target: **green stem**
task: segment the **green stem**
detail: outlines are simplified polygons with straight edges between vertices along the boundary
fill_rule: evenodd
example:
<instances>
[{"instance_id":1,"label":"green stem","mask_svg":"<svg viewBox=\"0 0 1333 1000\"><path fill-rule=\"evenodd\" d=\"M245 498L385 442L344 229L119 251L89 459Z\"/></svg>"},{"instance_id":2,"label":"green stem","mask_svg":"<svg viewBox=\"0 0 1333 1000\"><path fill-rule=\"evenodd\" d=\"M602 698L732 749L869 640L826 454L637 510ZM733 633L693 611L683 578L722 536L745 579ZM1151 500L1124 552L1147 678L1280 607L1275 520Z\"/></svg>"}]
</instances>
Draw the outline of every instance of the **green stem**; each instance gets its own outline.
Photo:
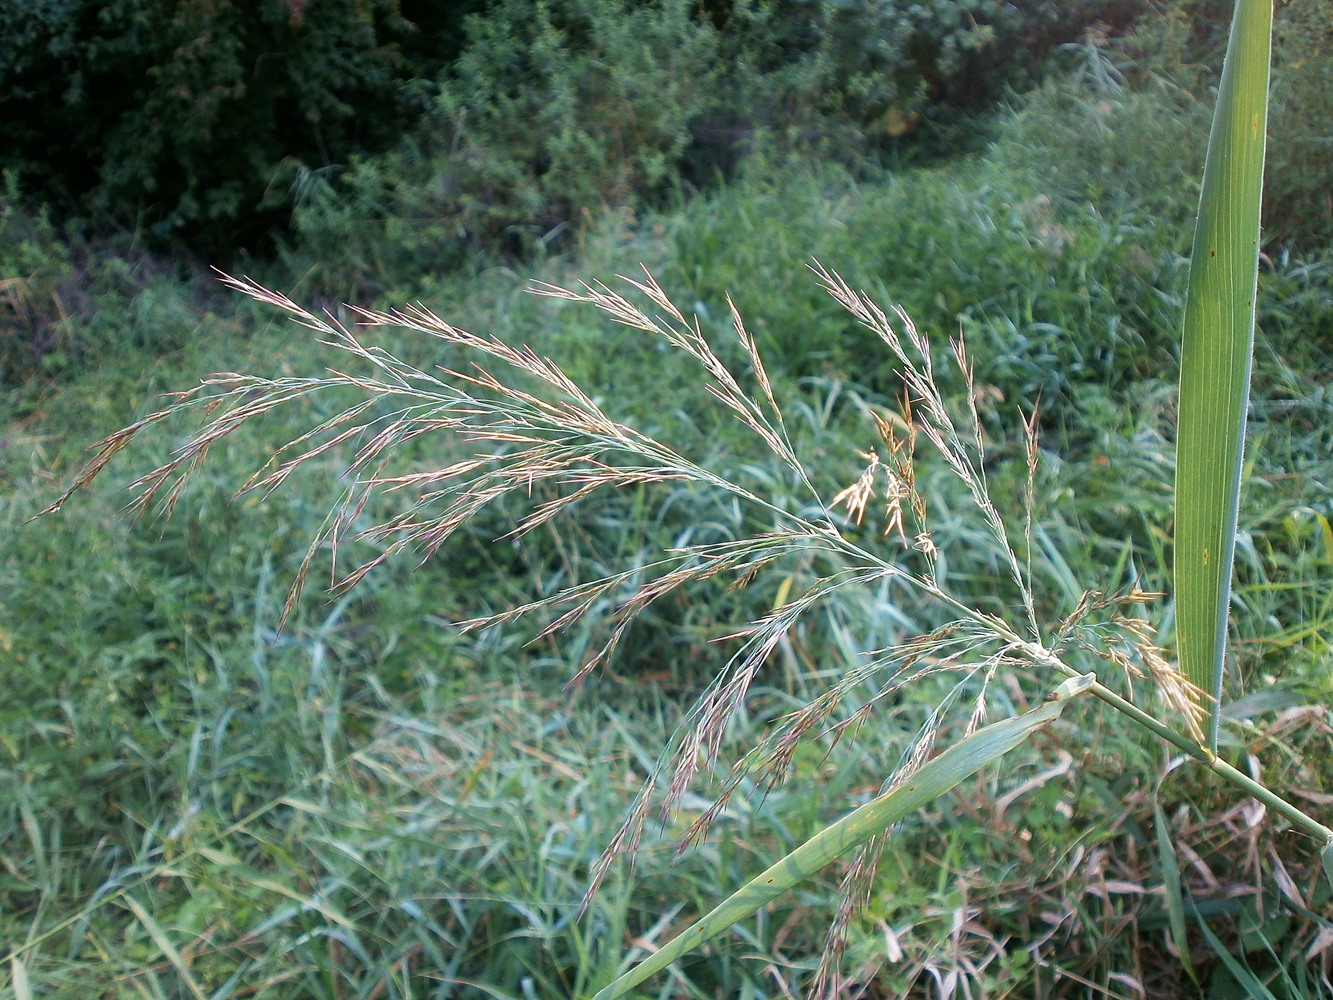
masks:
<instances>
[{"instance_id":1,"label":"green stem","mask_svg":"<svg viewBox=\"0 0 1333 1000\"><path fill-rule=\"evenodd\" d=\"M1333 831L1237 768L1218 757L1207 747L1164 724L1119 694L1097 682L1087 688L1088 692L1150 732L1177 748L1227 782L1241 789L1319 840L1324 851L1333 849ZM1082 676L1079 671L1065 663L1054 653L1039 644L1022 643L1025 652L1036 661L1052 667L1069 678Z\"/></svg>"},{"instance_id":2,"label":"green stem","mask_svg":"<svg viewBox=\"0 0 1333 1000\"><path fill-rule=\"evenodd\" d=\"M1324 849L1333 844L1333 830L1324 825L1192 739L1169 728L1124 698L1097 682L1089 688L1089 692L1137 723L1181 750L1207 769L1260 801L1321 841Z\"/></svg>"}]
</instances>

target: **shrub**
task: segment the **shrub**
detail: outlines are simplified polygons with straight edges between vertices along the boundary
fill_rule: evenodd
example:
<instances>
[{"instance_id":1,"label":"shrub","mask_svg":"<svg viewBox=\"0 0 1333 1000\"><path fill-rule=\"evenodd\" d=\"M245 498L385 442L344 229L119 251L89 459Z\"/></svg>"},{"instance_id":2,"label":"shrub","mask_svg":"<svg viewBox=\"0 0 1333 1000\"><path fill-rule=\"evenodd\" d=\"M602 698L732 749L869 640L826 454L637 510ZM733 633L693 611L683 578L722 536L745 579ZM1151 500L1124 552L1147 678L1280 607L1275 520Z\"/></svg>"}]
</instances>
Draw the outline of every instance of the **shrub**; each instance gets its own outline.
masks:
<instances>
[{"instance_id":1,"label":"shrub","mask_svg":"<svg viewBox=\"0 0 1333 1000\"><path fill-rule=\"evenodd\" d=\"M881 0L852 4L823 0L772 0L766 3L735 3L712 10L712 19L723 30L728 59L744 95L742 107L768 108L770 115L750 115L749 126L792 128L818 133L841 124L857 129L860 141L853 149L841 151L847 159L874 153L915 130L924 117L989 107L1009 89L1026 89L1039 79L1048 54L1095 22L1115 31L1125 27L1142 8L1135 0L1081 0L1070 4L1040 0L1020 4L988 0Z\"/></svg>"},{"instance_id":2,"label":"shrub","mask_svg":"<svg viewBox=\"0 0 1333 1000\"><path fill-rule=\"evenodd\" d=\"M623 0L559 0L534 6L525 0L503 0L485 14L467 19L467 49L435 86L430 107L410 137L388 155L358 159L334 181L323 175L305 174L294 224L301 245L338 284L389 284L395 275L458 265L479 250L524 256L611 206L639 204L666 189L690 140L690 122L719 99L715 32L693 20L689 0L638 4Z\"/></svg>"},{"instance_id":3,"label":"shrub","mask_svg":"<svg viewBox=\"0 0 1333 1000\"><path fill-rule=\"evenodd\" d=\"M394 135L407 106L398 84L404 68L395 43L411 30L394 0L348 4L323 0L116 0L46 0L38 4L6 5L0 19L8 43L0 59L0 112L10 128L0 164L20 170L24 182L45 196L75 196L85 213L95 208L124 223L141 217L153 236L183 238L218 257L240 244L256 242L286 215L286 192L269 188L283 161L323 164L356 148L380 146Z\"/></svg>"},{"instance_id":4,"label":"shrub","mask_svg":"<svg viewBox=\"0 0 1333 1000\"><path fill-rule=\"evenodd\" d=\"M47 206L28 206L13 171L4 174L5 190L0 207L0 386L13 386L50 379L139 353L153 359L180 346L209 316L200 304L210 299L188 264L148 254L133 236L87 238L71 227L57 227Z\"/></svg>"},{"instance_id":5,"label":"shrub","mask_svg":"<svg viewBox=\"0 0 1333 1000\"><path fill-rule=\"evenodd\" d=\"M66 300L77 291L71 248L59 237L47 211L27 212L22 208L16 175L7 171L4 176L5 190L0 206L0 385L22 381L43 370L44 366L57 363L69 344Z\"/></svg>"},{"instance_id":6,"label":"shrub","mask_svg":"<svg viewBox=\"0 0 1333 1000\"><path fill-rule=\"evenodd\" d=\"M705 6L702 18L689 0L555 0L539 5L505 0L466 21L467 42L459 58L433 83L429 110L396 148L387 154L355 157L346 169L298 172L293 257L312 261L322 283L357 293L382 291L421 269L458 266L478 252L521 258L577 233L608 207L638 211L680 185L698 189L736 172L756 152L776 160L826 158L863 173L913 132L931 108L975 109L1034 79L1046 53L1098 16L1122 21L1133 5L1093 2L1028 6L948 0L914 4L885 0L870 4L773 0Z\"/></svg>"}]
</instances>

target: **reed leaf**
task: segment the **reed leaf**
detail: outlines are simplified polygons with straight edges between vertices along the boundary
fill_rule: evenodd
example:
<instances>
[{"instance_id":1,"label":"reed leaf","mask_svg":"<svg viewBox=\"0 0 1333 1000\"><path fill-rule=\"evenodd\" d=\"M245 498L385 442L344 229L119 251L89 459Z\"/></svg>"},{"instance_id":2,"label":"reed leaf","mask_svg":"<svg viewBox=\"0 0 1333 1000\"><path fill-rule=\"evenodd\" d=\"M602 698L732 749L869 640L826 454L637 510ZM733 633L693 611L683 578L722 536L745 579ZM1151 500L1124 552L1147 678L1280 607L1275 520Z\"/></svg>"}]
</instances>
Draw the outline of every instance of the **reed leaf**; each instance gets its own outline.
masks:
<instances>
[{"instance_id":1,"label":"reed leaf","mask_svg":"<svg viewBox=\"0 0 1333 1000\"><path fill-rule=\"evenodd\" d=\"M1092 686L1096 677L1090 674L1068 679L1042 705L1022 715L986 726L941 753L892 789L860 807L824 829L742 887L644 961L598 992L592 1000L615 1000L694 949L756 912L829 864L947 792L974 773L1008 753L1037 730L1059 716L1070 697Z\"/></svg>"},{"instance_id":2,"label":"reed leaf","mask_svg":"<svg viewBox=\"0 0 1333 1000\"><path fill-rule=\"evenodd\" d=\"M1183 672L1194 685L1212 696L1206 740L1209 750L1215 752L1236 530L1245 423L1248 406L1256 296L1260 208L1265 148L1272 14L1272 0L1237 0L1206 158L1183 324L1177 450L1175 577L1178 655Z\"/></svg>"}]
</instances>

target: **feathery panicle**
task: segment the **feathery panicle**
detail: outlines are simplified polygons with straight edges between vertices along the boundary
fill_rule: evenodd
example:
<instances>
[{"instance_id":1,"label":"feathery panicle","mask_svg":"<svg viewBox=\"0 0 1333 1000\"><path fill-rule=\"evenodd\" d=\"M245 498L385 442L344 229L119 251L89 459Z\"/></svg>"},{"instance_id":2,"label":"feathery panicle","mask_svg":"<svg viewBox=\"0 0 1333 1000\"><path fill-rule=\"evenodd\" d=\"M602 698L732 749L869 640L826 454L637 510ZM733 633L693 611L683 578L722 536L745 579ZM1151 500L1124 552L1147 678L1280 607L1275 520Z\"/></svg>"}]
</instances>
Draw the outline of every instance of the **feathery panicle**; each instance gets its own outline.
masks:
<instances>
[{"instance_id":1,"label":"feathery panicle","mask_svg":"<svg viewBox=\"0 0 1333 1000\"><path fill-rule=\"evenodd\" d=\"M274 378L222 372L171 398L167 406L99 442L93 459L49 510L57 509L145 431L181 414L197 414L201 424L165 463L133 482L134 509L170 512L214 445L281 408L331 394L341 407L283 445L239 489L263 497L285 486L298 468L336 455L345 485L343 497L311 542L287 597L286 620L320 552L331 552L334 590L352 588L378 566L406 552L428 559L487 506L506 497L522 498L525 508L505 534L516 539L571 513L574 506L599 491L685 482L720 491L748 512L761 528L741 539L669 549L633 567L455 625L468 629L502 626L529 615L549 616L538 635L549 636L592 614L605 614L606 640L583 664L571 684L610 659L633 623L652 605L685 587L720 577L742 588L785 561L799 566L800 591L767 613L718 640L734 646L729 660L684 719L592 873L591 895L617 855L635 852L651 814L668 815L706 774L718 794L686 833L682 846L704 835L737 790L750 784L769 790L790 775L798 748L813 740L830 750L907 685L938 675L953 675L953 685L924 721L883 788L893 789L929 759L940 728L956 725L971 733L986 720L988 686L1001 671L1022 666L1073 677L1064 651L1089 649L1135 676L1151 675L1169 704L1186 709L1192 694L1138 625L1115 610L1149 595L1109 598L1089 594L1043 645L1027 565L1019 560L985 480L983 441L970 360L960 338L949 349L968 389L961 423L954 417L935 376L931 345L900 308L890 315L818 263L813 269L829 294L891 350L904 390L898 410L866 405L873 438L858 480L826 501L797 451L757 343L729 298L730 322L749 371L734 373L711 346L699 322L677 308L651 274L623 281L652 311L599 283L568 289L539 284L536 295L595 306L614 321L655 337L692 359L712 396L790 472L803 493L799 503L768 498L719 474L709 465L618 420L555 363L529 347L478 336L449 324L421 305L390 311L355 309L356 327L316 314L246 278L222 278L233 289L283 311L341 355L341 363L312 378ZM728 769L720 768L728 722L748 702L753 686L805 619L846 590L872 590L888 581L938 605L945 624L912 640L859 653L808 703L772 723L769 734ZM974 608L949 592L937 571L935 546L915 471L918 435L930 442L969 498L1023 596L1022 621L1013 623ZM466 362L424 370L363 339L367 330L392 327L440 340ZM838 943L868 889L879 847L871 843L850 871L820 986L833 989ZM457 443L451 459L432 469L401 463L402 447L426 435L448 435ZM1030 558L1037 461L1036 417L1024 418L1028 466L1024 536ZM891 545L863 544L842 529L873 510L882 510ZM372 556L344 569L339 554L352 541L373 547ZM954 704L970 696L971 710L954 719Z\"/></svg>"},{"instance_id":2,"label":"feathery panicle","mask_svg":"<svg viewBox=\"0 0 1333 1000\"><path fill-rule=\"evenodd\" d=\"M907 395L921 416L918 426L969 493L1010 572L1029 613L1024 626L1031 640L1041 642L1028 574L1011 546L1003 517L992 501L984 470L985 449L977 403L978 394L971 363L961 336L950 340L950 353L965 382L969 432L961 431L947 406L936 379L929 342L901 308L894 308L898 326L863 293L855 291L838 275L816 264L812 268L829 294L886 344L900 365L898 371ZM933 552L933 544L927 535L919 538L918 547Z\"/></svg>"}]
</instances>

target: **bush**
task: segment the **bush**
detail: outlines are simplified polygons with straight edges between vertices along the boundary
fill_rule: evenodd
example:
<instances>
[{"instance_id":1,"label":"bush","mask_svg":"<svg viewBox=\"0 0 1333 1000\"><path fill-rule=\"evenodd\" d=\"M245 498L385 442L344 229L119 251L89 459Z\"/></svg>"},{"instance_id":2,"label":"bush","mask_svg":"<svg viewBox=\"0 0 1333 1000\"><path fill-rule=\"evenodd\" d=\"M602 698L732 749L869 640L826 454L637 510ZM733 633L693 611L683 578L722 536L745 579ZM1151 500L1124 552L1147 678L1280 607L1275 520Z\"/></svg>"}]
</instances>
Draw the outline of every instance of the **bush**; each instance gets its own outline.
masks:
<instances>
[{"instance_id":1,"label":"bush","mask_svg":"<svg viewBox=\"0 0 1333 1000\"><path fill-rule=\"evenodd\" d=\"M7 123L7 141L0 164L19 170L24 181L45 196L75 197L83 213L97 209L124 223L141 216L154 236L181 238L215 255L260 239L286 216L286 192L269 188L282 163L326 163L357 148L374 148L394 137L407 107L398 83L405 70L396 45L412 28L399 14L397 0L345 4L326 0L119 0L46 0L36 4L6 5L0 23L10 44L0 56L0 114Z\"/></svg>"},{"instance_id":2,"label":"bush","mask_svg":"<svg viewBox=\"0 0 1333 1000\"><path fill-rule=\"evenodd\" d=\"M77 292L71 248L59 237L47 211L25 212L21 207L16 175L6 172L4 197L0 200L0 296L0 385L21 381L42 370L45 364L57 362L69 339L65 300Z\"/></svg>"},{"instance_id":3,"label":"bush","mask_svg":"<svg viewBox=\"0 0 1333 1000\"><path fill-rule=\"evenodd\" d=\"M932 107L975 108L996 100L1006 87L1030 84L1046 52L1098 16L1121 22L1136 5L1096 2L1024 5L944 0L909 5L896 0L851 6L827 0L738 0L697 10L688 0L557 0L539 5L505 0L466 21L467 42L461 55L432 86L430 109L391 153L354 158L346 170L298 172L295 256L316 260L321 282L355 294L380 291L423 269L456 266L476 252L523 258L573 233L608 208L642 209L679 184L696 189L738 173L741 162L756 151L778 159L831 159L863 174L915 130Z\"/></svg>"},{"instance_id":4,"label":"bush","mask_svg":"<svg viewBox=\"0 0 1333 1000\"><path fill-rule=\"evenodd\" d=\"M802 97L829 115L846 117L864 126L872 144L909 133L930 105L972 110L991 106L1008 88L1025 89L1037 81L1046 58L1057 45L1076 39L1091 23L1120 31L1143 7L1134 0L1078 0L1067 4L1042 0L1014 3L997 0L877 0L853 5L825 0L780 0L755 6L737 5L733 13L743 25L744 50L763 52L758 68L770 71L790 62L804 62L815 68L804 84Z\"/></svg>"},{"instance_id":5,"label":"bush","mask_svg":"<svg viewBox=\"0 0 1333 1000\"><path fill-rule=\"evenodd\" d=\"M480 248L524 255L551 241L565 227L598 214L606 206L639 203L668 186L690 138L690 122L717 99L718 71L715 31L692 20L687 0L640 5L623 0L561 0L534 6L524 0L502 0L490 12L467 20L468 46L447 76L436 82L430 107L410 138L385 156L356 159L334 184L325 175L303 174L295 227L302 246L310 250L338 283L385 283L395 274L456 265Z\"/></svg>"},{"instance_id":6,"label":"bush","mask_svg":"<svg viewBox=\"0 0 1333 1000\"><path fill-rule=\"evenodd\" d=\"M56 225L47 206L27 206L14 173L6 171L0 205L0 349L0 386L13 386L54 378L136 352L155 357L179 347L209 315L200 305L215 294L205 293L189 265L149 255L133 236L92 238Z\"/></svg>"}]
</instances>

